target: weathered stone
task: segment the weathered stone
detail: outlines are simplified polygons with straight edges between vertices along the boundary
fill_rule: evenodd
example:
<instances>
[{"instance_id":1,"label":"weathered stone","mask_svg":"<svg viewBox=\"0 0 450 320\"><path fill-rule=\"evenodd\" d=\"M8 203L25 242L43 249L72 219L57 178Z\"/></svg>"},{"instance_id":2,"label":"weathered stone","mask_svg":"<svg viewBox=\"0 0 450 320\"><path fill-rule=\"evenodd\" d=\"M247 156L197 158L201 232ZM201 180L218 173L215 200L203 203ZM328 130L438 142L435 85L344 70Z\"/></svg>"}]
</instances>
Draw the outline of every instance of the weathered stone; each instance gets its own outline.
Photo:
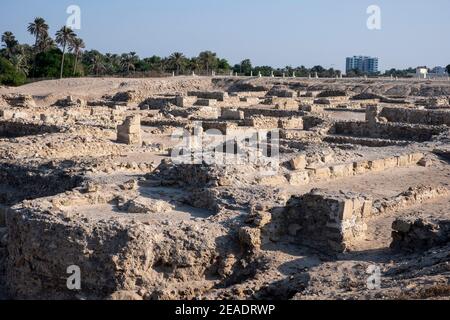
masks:
<instances>
[{"instance_id":1,"label":"weathered stone","mask_svg":"<svg viewBox=\"0 0 450 320\"><path fill-rule=\"evenodd\" d=\"M289 163L292 169L295 170L303 170L306 168L307 164L306 156L304 155L299 155L292 159L291 159Z\"/></svg>"}]
</instances>

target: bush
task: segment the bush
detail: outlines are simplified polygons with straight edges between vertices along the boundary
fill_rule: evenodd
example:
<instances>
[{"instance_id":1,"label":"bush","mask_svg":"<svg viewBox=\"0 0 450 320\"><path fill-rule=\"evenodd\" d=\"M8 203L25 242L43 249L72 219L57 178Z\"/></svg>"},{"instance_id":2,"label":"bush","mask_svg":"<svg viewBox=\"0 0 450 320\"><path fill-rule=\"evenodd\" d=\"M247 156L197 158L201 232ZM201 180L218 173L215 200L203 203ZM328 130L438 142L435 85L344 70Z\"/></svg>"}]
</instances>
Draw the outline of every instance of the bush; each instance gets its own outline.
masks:
<instances>
[{"instance_id":1,"label":"bush","mask_svg":"<svg viewBox=\"0 0 450 320\"><path fill-rule=\"evenodd\" d=\"M26 81L26 76L23 72L17 71L15 67L7 59L3 58L0 57L0 84L11 86L18 86L23 85Z\"/></svg>"}]
</instances>

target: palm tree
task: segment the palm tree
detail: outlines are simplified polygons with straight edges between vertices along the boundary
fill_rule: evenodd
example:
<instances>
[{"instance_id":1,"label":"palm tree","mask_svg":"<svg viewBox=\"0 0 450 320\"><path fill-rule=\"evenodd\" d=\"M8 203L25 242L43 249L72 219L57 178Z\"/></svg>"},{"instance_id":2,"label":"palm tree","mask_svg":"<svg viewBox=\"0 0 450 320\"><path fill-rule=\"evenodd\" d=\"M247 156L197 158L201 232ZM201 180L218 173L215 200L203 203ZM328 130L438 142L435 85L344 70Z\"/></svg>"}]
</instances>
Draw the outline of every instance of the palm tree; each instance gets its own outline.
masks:
<instances>
[{"instance_id":1,"label":"palm tree","mask_svg":"<svg viewBox=\"0 0 450 320\"><path fill-rule=\"evenodd\" d=\"M200 69L201 66L200 63L199 59L195 57L194 57L189 60L189 64L191 71L193 71L195 72Z\"/></svg>"},{"instance_id":2,"label":"palm tree","mask_svg":"<svg viewBox=\"0 0 450 320\"><path fill-rule=\"evenodd\" d=\"M28 75L29 67L27 53L26 54L25 49L23 46L19 46L18 45L16 54L12 57L11 61L17 71L24 73L26 75Z\"/></svg>"},{"instance_id":3,"label":"palm tree","mask_svg":"<svg viewBox=\"0 0 450 320\"><path fill-rule=\"evenodd\" d=\"M63 26L56 34L56 43L57 43L63 48L62 53L61 68L60 73L60 77L62 80L63 76L64 61L65 55L66 47L76 36L76 35L72 30L72 29L66 26Z\"/></svg>"},{"instance_id":4,"label":"palm tree","mask_svg":"<svg viewBox=\"0 0 450 320\"><path fill-rule=\"evenodd\" d=\"M33 35L35 36L35 44L34 48L35 50L33 64L33 74L35 70L36 60L36 56L38 52L39 48L38 43L39 45L39 41L44 35L48 35L48 31L49 27L45 20L42 18L38 17L31 23L29 23L27 30Z\"/></svg>"},{"instance_id":5,"label":"palm tree","mask_svg":"<svg viewBox=\"0 0 450 320\"><path fill-rule=\"evenodd\" d=\"M201 64L206 70L207 74L209 74L210 67L214 67L217 61L216 53L214 53L210 51L204 51L199 54L199 60Z\"/></svg>"},{"instance_id":6,"label":"palm tree","mask_svg":"<svg viewBox=\"0 0 450 320\"><path fill-rule=\"evenodd\" d=\"M80 38L74 38L70 40L69 45L69 50L73 52L75 55L75 60L73 74L74 76L76 71L79 55L82 49L86 48L85 47L84 41Z\"/></svg>"},{"instance_id":7,"label":"palm tree","mask_svg":"<svg viewBox=\"0 0 450 320\"><path fill-rule=\"evenodd\" d=\"M92 59L90 69L91 67L91 71L95 73L97 76L101 73L106 70L106 68L103 62L102 56L99 54L95 54Z\"/></svg>"},{"instance_id":8,"label":"palm tree","mask_svg":"<svg viewBox=\"0 0 450 320\"><path fill-rule=\"evenodd\" d=\"M180 70L186 59L186 58L183 53L179 52L174 52L176 53L171 54L169 58L169 61L176 66L176 70L178 76L180 71Z\"/></svg>"},{"instance_id":9,"label":"palm tree","mask_svg":"<svg viewBox=\"0 0 450 320\"><path fill-rule=\"evenodd\" d=\"M6 31L8 32L4 32L1 38L1 41L5 44L3 45L6 49L5 56L9 59L11 59L13 56L17 48L18 44L18 42L12 32Z\"/></svg>"},{"instance_id":10,"label":"palm tree","mask_svg":"<svg viewBox=\"0 0 450 320\"><path fill-rule=\"evenodd\" d=\"M121 65L122 69L128 73L131 71L129 70L135 70L135 65L136 57L134 52L127 54L123 54L121 57Z\"/></svg>"},{"instance_id":11,"label":"palm tree","mask_svg":"<svg viewBox=\"0 0 450 320\"><path fill-rule=\"evenodd\" d=\"M45 52L55 47L55 43L53 39L47 34L43 34L40 38L38 44L38 52Z\"/></svg>"}]
</instances>

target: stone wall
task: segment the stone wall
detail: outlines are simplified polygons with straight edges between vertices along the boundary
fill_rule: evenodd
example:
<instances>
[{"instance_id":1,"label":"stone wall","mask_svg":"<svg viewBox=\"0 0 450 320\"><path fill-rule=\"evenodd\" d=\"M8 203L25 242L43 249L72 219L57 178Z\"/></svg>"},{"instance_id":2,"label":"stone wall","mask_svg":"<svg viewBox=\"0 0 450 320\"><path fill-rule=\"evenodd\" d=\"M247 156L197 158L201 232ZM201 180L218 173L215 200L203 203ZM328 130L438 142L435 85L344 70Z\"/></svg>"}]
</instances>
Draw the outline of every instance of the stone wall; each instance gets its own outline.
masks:
<instances>
[{"instance_id":1,"label":"stone wall","mask_svg":"<svg viewBox=\"0 0 450 320\"><path fill-rule=\"evenodd\" d=\"M412 217L402 217L398 218L393 222L392 227L393 228L391 248L405 250L409 251L426 250L439 245L444 245L450 242L450 220L441 220L416 217L410 216Z\"/></svg>"},{"instance_id":2,"label":"stone wall","mask_svg":"<svg viewBox=\"0 0 450 320\"><path fill-rule=\"evenodd\" d=\"M130 116L126 118L122 125L117 126L117 142L126 144L131 145L142 145L141 132L141 123L140 116L136 115L134 116Z\"/></svg>"},{"instance_id":3,"label":"stone wall","mask_svg":"<svg viewBox=\"0 0 450 320\"><path fill-rule=\"evenodd\" d=\"M423 153L415 153L411 154L406 154L385 158L369 160L358 161L351 163L336 164L336 165L313 168L314 167L308 167L304 170L294 171L287 175L288 182L292 185L306 185L310 183L310 181L326 181L374 172L380 172L391 168L411 166L412 165L416 165L423 157Z\"/></svg>"},{"instance_id":4,"label":"stone wall","mask_svg":"<svg viewBox=\"0 0 450 320\"><path fill-rule=\"evenodd\" d=\"M397 123L388 123L384 124L380 123L373 123L353 121L346 121L344 122L339 122L335 123L330 133L354 136L365 137L411 141L417 141L422 142L431 140L433 136L438 135L447 130L447 128L442 126L437 126L417 125Z\"/></svg>"},{"instance_id":5,"label":"stone wall","mask_svg":"<svg viewBox=\"0 0 450 320\"><path fill-rule=\"evenodd\" d=\"M229 96L227 92L215 91L189 91L187 96L196 97L202 99L208 99L220 101L222 102L226 100Z\"/></svg>"},{"instance_id":6,"label":"stone wall","mask_svg":"<svg viewBox=\"0 0 450 320\"><path fill-rule=\"evenodd\" d=\"M424 110L407 108L389 107L383 107L378 116L386 118L390 122L396 122L416 124L437 125L446 125L450 127L450 111L444 110Z\"/></svg>"},{"instance_id":7,"label":"stone wall","mask_svg":"<svg viewBox=\"0 0 450 320\"><path fill-rule=\"evenodd\" d=\"M320 249L333 252L345 252L349 244L363 236L367 228L363 220L365 216L371 211L372 204L372 200L361 195L352 193L333 193L315 189L307 194L300 196L293 196L288 202L283 216L279 217L284 220L284 225L290 235L295 237L301 244L307 244Z\"/></svg>"},{"instance_id":8,"label":"stone wall","mask_svg":"<svg viewBox=\"0 0 450 320\"><path fill-rule=\"evenodd\" d=\"M40 123L17 121L0 121L0 137L4 137L8 138L13 137L19 137L32 135L36 135L48 133L55 133L60 132L65 129L57 126L47 125Z\"/></svg>"},{"instance_id":9,"label":"stone wall","mask_svg":"<svg viewBox=\"0 0 450 320\"><path fill-rule=\"evenodd\" d=\"M305 114L303 111L289 110L270 109L264 108L239 108L239 110L244 112L245 118L250 118L248 117L254 116L261 115L269 117L285 117L302 116Z\"/></svg>"}]
</instances>

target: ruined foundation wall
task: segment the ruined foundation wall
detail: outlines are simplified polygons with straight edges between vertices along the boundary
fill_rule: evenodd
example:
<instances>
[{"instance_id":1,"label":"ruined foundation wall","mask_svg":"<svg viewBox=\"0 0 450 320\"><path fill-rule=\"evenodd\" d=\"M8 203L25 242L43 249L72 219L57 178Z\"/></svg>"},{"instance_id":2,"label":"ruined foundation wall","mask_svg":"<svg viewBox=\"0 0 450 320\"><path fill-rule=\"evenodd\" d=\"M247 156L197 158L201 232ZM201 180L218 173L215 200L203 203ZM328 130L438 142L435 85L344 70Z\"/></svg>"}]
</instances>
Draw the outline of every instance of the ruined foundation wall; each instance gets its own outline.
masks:
<instances>
[{"instance_id":1,"label":"ruined foundation wall","mask_svg":"<svg viewBox=\"0 0 450 320\"><path fill-rule=\"evenodd\" d=\"M361 195L350 193L345 194L339 193L331 193L320 190L312 190L311 192L300 197L294 196L288 201L285 212L282 218L284 221L285 227L291 235L296 237L301 243L305 243L318 248L333 252L343 252L351 242L357 239L363 235L367 228L363 220L365 216L371 211L372 204L372 200Z\"/></svg>"},{"instance_id":2,"label":"ruined foundation wall","mask_svg":"<svg viewBox=\"0 0 450 320\"><path fill-rule=\"evenodd\" d=\"M423 142L431 140L434 135L438 135L447 129L446 127L438 126L414 125L398 123L386 123L388 124L375 123L371 124L367 122L349 121L344 122L336 122L332 131L336 134L350 135L357 136L377 138L381 138Z\"/></svg>"},{"instance_id":3,"label":"ruined foundation wall","mask_svg":"<svg viewBox=\"0 0 450 320\"><path fill-rule=\"evenodd\" d=\"M435 125L445 125L450 126L450 111L438 110L423 110L406 108L390 107L384 107L378 116L386 118L389 122L396 122L416 124Z\"/></svg>"}]
</instances>

